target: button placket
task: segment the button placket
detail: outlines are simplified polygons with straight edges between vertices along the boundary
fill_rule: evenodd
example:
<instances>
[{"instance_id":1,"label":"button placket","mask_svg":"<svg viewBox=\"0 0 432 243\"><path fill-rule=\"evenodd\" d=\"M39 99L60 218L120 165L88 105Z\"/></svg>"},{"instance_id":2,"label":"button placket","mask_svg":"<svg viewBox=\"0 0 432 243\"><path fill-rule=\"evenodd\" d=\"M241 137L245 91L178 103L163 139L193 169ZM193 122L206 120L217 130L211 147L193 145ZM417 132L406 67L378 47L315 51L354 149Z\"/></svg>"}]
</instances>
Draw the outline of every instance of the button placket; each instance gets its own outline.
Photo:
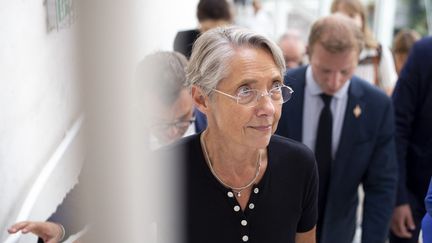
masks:
<instances>
[{"instance_id":1,"label":"button placket","mask_svg":"<svg viewBox=\"0 0 432 243\"><path fill-rule=\"evenodd\" d=\"M245 211L242 211L240 206L235 197L234 193L230 190L225 192L225 195L232 206L232 209L239 219L239 230L241 242L248 242L250 239L250 234L249 230L250 224L248 218L249 218L249 214L253 212L255 207L255 202L257 197L261 190L257 187L253 187L255 188L252 188L252 192L250 195L249 201L247 205L246 206Z\"/></svg>"}]
</instances>

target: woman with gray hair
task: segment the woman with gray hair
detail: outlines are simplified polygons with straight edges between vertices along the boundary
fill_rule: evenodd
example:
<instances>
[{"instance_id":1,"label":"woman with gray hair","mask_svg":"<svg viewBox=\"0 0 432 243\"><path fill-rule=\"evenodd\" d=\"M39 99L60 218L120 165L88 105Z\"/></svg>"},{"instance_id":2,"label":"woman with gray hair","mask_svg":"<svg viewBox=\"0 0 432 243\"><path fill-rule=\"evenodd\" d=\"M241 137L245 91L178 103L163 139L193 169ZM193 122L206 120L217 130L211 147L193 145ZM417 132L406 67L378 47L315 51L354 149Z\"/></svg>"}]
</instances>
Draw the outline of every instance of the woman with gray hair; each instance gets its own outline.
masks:
<instances>
[{"instance_id":1,"label":"woman with gray hair","mask_svg":"<svg viewBox=\"0 0 432 243\"><path fill-rule=\"evenodd\" d=\"M284 57L277 45L265 37L245 29L230 27L212 29L202 35L194 45L187 71L187 79L196 107L208 117L208 127L204 132L185 138L173 147L183 149L184 163L180 165L185 169L186 191L186 238L185 242L228 243L240 242L273 243L282 242L311 243L315 242L315 226L317 218L317 170L312 152L303 145L290 139L274 135L281 113L282 104L289 100L293 91L282 82L285 69Z\"/></svg>"}]
</instances>

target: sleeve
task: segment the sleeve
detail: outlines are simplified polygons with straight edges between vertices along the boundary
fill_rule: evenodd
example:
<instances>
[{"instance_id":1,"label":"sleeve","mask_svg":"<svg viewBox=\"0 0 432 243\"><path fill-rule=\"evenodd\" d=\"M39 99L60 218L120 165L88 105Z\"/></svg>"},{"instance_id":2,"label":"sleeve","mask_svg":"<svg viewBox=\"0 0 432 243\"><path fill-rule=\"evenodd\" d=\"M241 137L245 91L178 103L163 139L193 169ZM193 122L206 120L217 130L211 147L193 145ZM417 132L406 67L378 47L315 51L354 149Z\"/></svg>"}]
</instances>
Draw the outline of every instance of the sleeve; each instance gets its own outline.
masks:
<instances>
[{"instance_id":1,"label":"sleeve","mask_svg":"<svg viewBox=\"0 0 432 243\"><path fill-rule=\"evenodd\" d=\"M82 213L80 207L82 203L81 199L81 185L77 184L66 196L62 203L58 206L56 210L47 220L48 221L57 223L63 226L65 230L64 240L68 239L70 236L75 234L85 228L86 222L81 217Z\"/></svg>"},{"instance_id":2,"label":"sleeve","mask_svg":"<svg viewBox=\"0 0 432 243\"><path fill-rule=\"evenodd\" d=\"M429 187L425 200L425 207L427 211L427 212L432 218L432 176L431 179Z\"/></svg>"},{"instance_id":3,"label":"sleeve","mask_svg":"<svg viewBox=\"0 0 432 243\"><path fill-rule=\"evenodd\" d=\"M414 45L406 63L401 72L401 75L398 80L392 97L395 110L396 138L396 147L399 170L399 177L397 197L396 205L408 204L406 182L406 171L407 163L406 158L409 142L412 132L412 128L419 96L419 81L420 77L416 57L416 45Z\"/></svg>"},{"instance_id":4,"label":"sleeve","mask_svg":"<svg viewBox=\"0 0 432 243\"><path fill-rule=\"evenodd\" d=\"M175 37L173 47L174 51L178 52L182 54L188 59L190 58L192 49L192 46L195 40L193 36L194 36L194 32L192 31L181 31L183 32L178 32Z\"/></svg>"},{"instance_id":5,"label":"sleeve","mask_svg":"<svg viewBox=\"0 0 432 243\"><path fill-rule=\"evenodd\" d=\"M392 106L389 99L387 104L383 110L377 136L375 141L375 145L370 159L368 168L363 179L363 186L365 193L363 208L362 235L362 243L384 242L387 236L395 199L397 184L397 165L394 138L394 119Z\"/></svg>"},{"instance_id":6,"label":"sleeve","mask_svg":"<svg viewBox=\"0 0 432 243\"><path fill-rule=\"evenodd\" d=\"M297 232L300 233L309 231L316 225L318 216L318 173L316 163L314 158L311 158L313 162L313 166L310 171L308 177L305 181L306 181L305 186L305 191L303 199L303 209L302 214L297 226Z\"/></svg>"},{"instance_id":7,"label":"sleeve","mask_svg":"<svg viewBox=\"0 0 432 243\"><path fill-rule=\"evenodd\" d=\"M393 89L395 85L398 78L392 54L389 48L383 46L382 50L382 54L379 66L379 70L381 79L381 84L382 88L389 88Z\"/></svg>"},{"instance_id":8,"label":"sleeve","mask_svg":"<svg viewBox=\"0 0 432 243\"><path fill-rule=\"evenodd\" d=\"M181 32L178 32L175 37L173 45L173 50L182 53L184 55L186 54L187 50L185 49L184 38Z\"/></svg>"}]
</instances>

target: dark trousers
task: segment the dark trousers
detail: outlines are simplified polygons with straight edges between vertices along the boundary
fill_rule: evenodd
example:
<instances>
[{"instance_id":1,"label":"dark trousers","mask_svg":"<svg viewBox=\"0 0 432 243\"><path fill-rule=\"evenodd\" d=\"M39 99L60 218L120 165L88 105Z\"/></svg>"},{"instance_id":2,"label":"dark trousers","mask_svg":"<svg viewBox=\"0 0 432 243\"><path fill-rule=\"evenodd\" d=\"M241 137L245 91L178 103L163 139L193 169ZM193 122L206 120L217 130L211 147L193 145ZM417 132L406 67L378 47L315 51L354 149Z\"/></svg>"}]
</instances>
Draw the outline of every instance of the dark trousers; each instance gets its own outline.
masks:
<instances>
[{"instance_id":1,"label":"dark trousers","mask_svg":"<svg viewBox=\"0 0 432 243\"><path fill-rule=\"evenodd\" d=\"M416 198L413 194L409 195L409 202L413 216L414 222L416 227L415 230L411 231L412 235L412 238L408 239L402 238L400 238L395 235L390 231L389 237L390 243L418 243L419 234L421 227L421 223L424 216L426 212L424 204L424 200L417 197Z\"/></svg>"}]
</instances>

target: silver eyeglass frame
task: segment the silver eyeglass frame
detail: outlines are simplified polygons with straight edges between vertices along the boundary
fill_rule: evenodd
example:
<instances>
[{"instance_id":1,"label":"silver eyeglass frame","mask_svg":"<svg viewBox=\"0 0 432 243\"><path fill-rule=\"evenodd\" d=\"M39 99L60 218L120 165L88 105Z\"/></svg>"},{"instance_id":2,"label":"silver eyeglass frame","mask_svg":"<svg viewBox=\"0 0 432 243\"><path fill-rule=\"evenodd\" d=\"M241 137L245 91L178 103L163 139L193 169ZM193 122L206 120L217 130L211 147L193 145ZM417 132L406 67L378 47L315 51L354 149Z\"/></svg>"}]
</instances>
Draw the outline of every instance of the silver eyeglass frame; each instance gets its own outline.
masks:
<instances>
[{"instance_id":1,"label":"silver eyeglass frame","mask_svg":"<svg viewBox=\"0 0 432 243\"><path fill-rule=\"evenodd\" d=\"M257 95L256 95L254 104L252 105L243 104L239 103L240 97L231 95L224 92L216 89L212 89L212 91L214 91L218 93L226 96L232 99L236 100L236 103L247 107L255 107L257 104L258 106L259 99L260 99L265 96L267 96L273 101L274 101L271 97L273 89L274 90L275 90L283 88L287 88L289 91L290 97L285 101L282 100L282 102L278 104L282 104L290 100L292 95L292 93L294 93L293 89L291 87L284 85L282 86L276 87L269 90L266 93L260 90L254 89L248 90L251 91L256 91ZM281 93L283 92L281 91L280 91Z\"/></svg>"}]
</instances>

